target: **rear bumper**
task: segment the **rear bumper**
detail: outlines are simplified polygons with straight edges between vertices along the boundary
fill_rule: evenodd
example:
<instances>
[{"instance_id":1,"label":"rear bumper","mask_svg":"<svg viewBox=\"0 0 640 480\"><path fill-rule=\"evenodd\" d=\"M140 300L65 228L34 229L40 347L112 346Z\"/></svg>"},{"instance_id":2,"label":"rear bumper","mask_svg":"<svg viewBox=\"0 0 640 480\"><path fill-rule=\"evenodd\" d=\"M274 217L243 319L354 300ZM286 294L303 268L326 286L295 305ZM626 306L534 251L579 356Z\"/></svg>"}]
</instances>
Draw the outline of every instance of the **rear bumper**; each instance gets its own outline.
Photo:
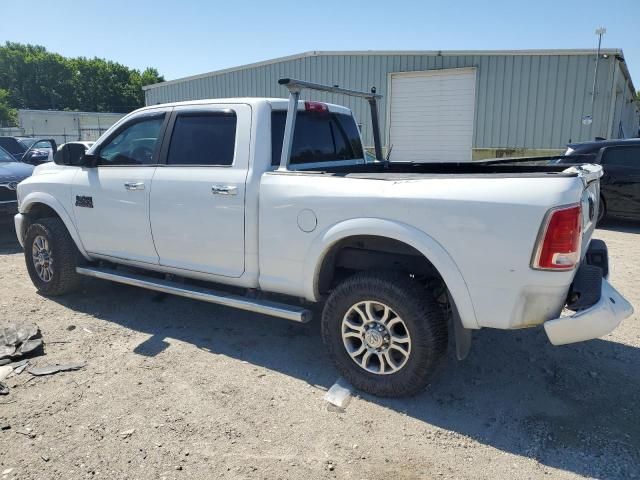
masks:
<instances>
[{"instance_id":1,"label":"rear bumper","mask_svg":"<svg viewBox=\"0 0 640 480\"><path fill-rule=\"evenodd\" d=\"M632 306L604 277L601 284L601 295L599 301L590 307L569 316L561 317L544 322L544 327L550 342L554 345L560 345L593 339L604 336L614 330L622 320L632 315L634 310Z\"/></svg>"}]
</instances>

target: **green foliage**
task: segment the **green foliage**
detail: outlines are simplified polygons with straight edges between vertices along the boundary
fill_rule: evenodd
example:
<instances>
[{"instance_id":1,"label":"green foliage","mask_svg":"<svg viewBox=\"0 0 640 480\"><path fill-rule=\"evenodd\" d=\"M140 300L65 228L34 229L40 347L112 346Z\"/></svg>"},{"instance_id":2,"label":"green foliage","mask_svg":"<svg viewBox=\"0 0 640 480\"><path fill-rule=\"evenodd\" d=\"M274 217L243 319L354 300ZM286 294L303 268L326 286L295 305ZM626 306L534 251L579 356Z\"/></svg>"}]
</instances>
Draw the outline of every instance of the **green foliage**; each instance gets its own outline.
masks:
<instances>
[{"instance_id":1,"label":"green foliage","mask_svg":"<svg viewBox=\"0 0 640 480\"><path fill-rule=\"evenodd\" d=\"M0 127L4 127L15 126L17 123L17 111L9 105L9 92L4 89L0 89Z\"/></svg>"},{"instance_id":2,"label":"green foliage","mask_svg":"<svg viewBox=\"0 0 640 480\"><path fill-rule=\"evenodd\" d=\"M148 68L143 71L132 69L118 63L98 58L89 59L84 57L69 58L47 51L44 47L10 42L6 42L5 46L0 46L0 88L8 91L7 102L10 107L18 108L118 112L126 113L144 105L144 93L141 86L165 81L155 68ZM0 113L2 110L2 103L0 99Z\"/></svg>"}]
</instances>

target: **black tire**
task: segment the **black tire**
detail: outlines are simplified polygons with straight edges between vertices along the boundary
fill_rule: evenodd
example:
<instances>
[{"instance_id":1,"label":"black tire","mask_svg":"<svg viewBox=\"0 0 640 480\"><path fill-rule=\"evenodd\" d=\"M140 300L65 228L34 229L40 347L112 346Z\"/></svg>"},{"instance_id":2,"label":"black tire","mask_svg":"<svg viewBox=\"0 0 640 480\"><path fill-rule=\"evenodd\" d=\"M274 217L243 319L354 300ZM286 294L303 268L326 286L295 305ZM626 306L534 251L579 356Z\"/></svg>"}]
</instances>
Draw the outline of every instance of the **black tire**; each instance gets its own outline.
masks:
<instances>
[{"instance_id":1,"label":"black tire","mask_svg":"<svg viewBox=\"0 0 640 480\"><path fill-rule=\"evenodd\" d=\"M322 318L322 337L330 355L342 375L355 387L373 395L387 397L397 397L413 395L425 389L440 360L444 357L448 343L447 321L441 308L421 284L401 272L362 272L352 276L341 283L333 290L324 307ZM395 312L403 321L410 339L410 352L401 368L393 373L372 373L364 368L353 359L348 352L342 337L343 319L353 306L364 301L381 302Z\"/></svg>"},{"instance_id":2,"label":"black tire","mask_svg":"<svg viewBox=\"0 0 640 480\"><path fill-rule=\"evenodd\" d=\"M606 216L606 205L603 197L601 195L600 200L599 209L598 213L598 217L596 222L596 226L598 226L605 220Z\"/></svg>"},{"instance_id":3,"label":"black tire","mask_svg":"<svg viewBox=\"0 0 640 480\"><path fill-rule=\"evenodd\" d=\"M72 292L78 288L80 284L81 276L75 272L76 267L81 261L81 256L64 223L59 218L42 218L34 221L28 228L25 235L24 250L26 264L29 275L38 292L47 296L58 296ZM33 255L34 242L40 237L44 237L48 243L48 248L52 259L51 266L52 273L48 279L43 279L38 273Z\"/></svg>"}]
</instances>

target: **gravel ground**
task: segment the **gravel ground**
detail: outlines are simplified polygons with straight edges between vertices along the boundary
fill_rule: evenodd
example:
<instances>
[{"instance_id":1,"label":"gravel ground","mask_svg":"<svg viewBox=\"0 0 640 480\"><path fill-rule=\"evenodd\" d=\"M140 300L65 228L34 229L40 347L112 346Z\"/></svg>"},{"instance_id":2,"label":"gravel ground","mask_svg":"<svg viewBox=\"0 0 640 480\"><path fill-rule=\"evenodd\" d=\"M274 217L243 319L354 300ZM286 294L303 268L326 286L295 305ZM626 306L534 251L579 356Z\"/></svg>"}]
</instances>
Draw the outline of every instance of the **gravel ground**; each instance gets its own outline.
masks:
<instances>
[{"instance_id":1,"label":"gravel ground","mask_svg":"<svg viewBox=\"0 0 640 480\"><path fill-rule=\"evenodd\" d=\"M473 351L464 363L449 357L426 392L411 399L384 400L364 395L355 397L344 411L329 407L322 397L339 376L321 346L318 324L301 325L96 280L87 280L81 293L53 300L38 296L27 276L22 253L9 223L1 223L0 236L0 323L27 321L38 323L46 343L46 355L35 360L36 366L57 361L87 360L85 369L32 379L27 372L7 379L11 392L0 401L0 479L115 478L121 479L192 478L304 479L541 478L631 478L640 476L640 328L637 313L606 338L562 347L550 346L541 328L506 332L483 330L474 334ZM615 222L595 235L607 241L610 250L613 283L634 304L640 307L640 238L638 225Z\"/></svg>"}]
</instances>

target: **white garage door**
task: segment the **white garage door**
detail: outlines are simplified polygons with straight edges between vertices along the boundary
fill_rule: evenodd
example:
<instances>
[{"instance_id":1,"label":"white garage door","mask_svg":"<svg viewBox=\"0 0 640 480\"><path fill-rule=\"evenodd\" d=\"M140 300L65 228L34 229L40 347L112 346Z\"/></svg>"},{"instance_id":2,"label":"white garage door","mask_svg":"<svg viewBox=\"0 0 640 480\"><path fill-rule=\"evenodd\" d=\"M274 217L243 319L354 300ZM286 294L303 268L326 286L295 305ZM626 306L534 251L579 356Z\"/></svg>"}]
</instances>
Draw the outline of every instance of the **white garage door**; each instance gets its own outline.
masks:
<instances>
[{"instance_id":1,"label":"white garage door","mask_svg":"<svg viewBox=\"0 0 640 480\"><path fill-rule=\"evenodd\" d=\"M389 121L389 140L388 145L392 145L391 161L442 162L471 161L475 98L475 68L462 68L432 71L399 73L391 75L391 99Z\"/></svg>"}]
</instances>

